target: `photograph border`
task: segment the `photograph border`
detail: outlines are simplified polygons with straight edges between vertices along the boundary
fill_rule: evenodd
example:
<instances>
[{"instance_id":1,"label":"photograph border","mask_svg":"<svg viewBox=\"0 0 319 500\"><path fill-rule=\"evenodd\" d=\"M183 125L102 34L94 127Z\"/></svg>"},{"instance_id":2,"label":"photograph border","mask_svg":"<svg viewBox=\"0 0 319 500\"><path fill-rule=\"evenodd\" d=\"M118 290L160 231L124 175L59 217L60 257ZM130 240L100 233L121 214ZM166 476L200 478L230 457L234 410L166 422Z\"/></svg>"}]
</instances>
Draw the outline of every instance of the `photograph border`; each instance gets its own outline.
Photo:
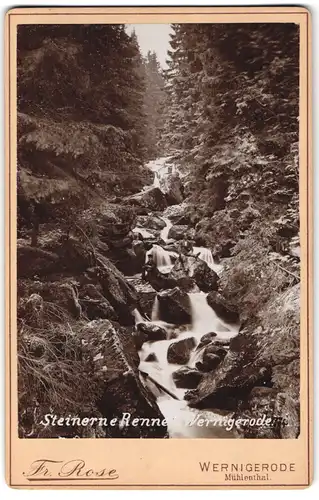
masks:
<instances>
[{"instance_id":1,"label":"photograph border","mask_svg":"<svg viewBox=\"0 0 319 500\"><path fill-rule=\"evenodd\" d=\"M310 485L312 480L313 370L313 297L313 235L312 200L313 171L312 167L311 76L311 37L310 14L306 8L300 7L250 7L89 7L19 8L10 10L6 15L5 89L6 95L6 271L6 451L7 481L10 486L18 488L105 488L109 489L170 488L186 489L275 488L303 488ZM48 447L54 440L23 440L17 437L17 385L16 348L16 204L16 65L15 61L16 49L16 32L18 24L28 24L47 23L50 15L53 24L58 24L63 19L66 24L80 24L79 18L84 16L83 20L86 24L97 23L88 17L101 15L100 23L112 24L134 22L159 23L159 16L175 17L168 22L226 22L210 19L215 16L233 16L229 23L243 22L299 22L304 29L302 37L300 32L300 126L299 134L300 154L300 181L299 185L301 224L301 330L300 338L301 352L301 389L305 397L301 398L301 425L304 431L297 440L289 440L297 444L304 441L306 445L306 452L303 458L305 471L299 476L304 479L294 483L252 483L238 484L238 482L210 483L196 481L192 483L165 482L151 483L141 481L137 484L127 482L107 484L98 480L49 478L50 480L34 480L31 485L23 476L23 466L19 455L34 446L34 441L43 441L42 447ZM121 441L129 442L148 441L150 447L158 447L158 453L165 453L166 439L159 444L157 439L137 440L111 439L115 443ZM55 440L62 445L62 441L67 441L67 448L78 447L74 441L86 441L82 447L98 440L88 439L86 440ZM172 440L175 447L179 447L179 443L184 442L183 450L186 450L185 442L191 444L194 440ZM203 448L206 441L213 441L218 454L218 440L201 439ZM193 20L201 15L205 15L205 21ZM268 17L262 21L254 20L260 15ZM258 446L262 448L265 440L258 439ZM245 21L239 19L242 15L251 17ZM256 440L244 439L240 443ZM299 21L289 21L292 16ZM15 454L15 463L13 463L13 450ZM233 447L235 441L229 440ZM282 14L287 21L282 21ZM143 475L138 470L136 475ZM200 476L199 470L194 475ZM185 21L180 19L186 15Z\"/></svg>"}]
</instances>

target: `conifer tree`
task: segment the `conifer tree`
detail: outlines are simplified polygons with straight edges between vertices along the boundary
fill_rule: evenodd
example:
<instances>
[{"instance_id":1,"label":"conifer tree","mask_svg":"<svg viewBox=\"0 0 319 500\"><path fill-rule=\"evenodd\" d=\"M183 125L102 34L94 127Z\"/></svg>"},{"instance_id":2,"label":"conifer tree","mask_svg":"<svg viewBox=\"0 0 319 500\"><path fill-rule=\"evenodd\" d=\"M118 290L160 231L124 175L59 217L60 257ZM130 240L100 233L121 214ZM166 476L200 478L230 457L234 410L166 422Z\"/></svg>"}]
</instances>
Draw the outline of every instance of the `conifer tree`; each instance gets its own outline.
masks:
<instances>
[{"instance_id":1,"label":"conifer tree","mask_svg":"<svg viewBox=\"0 0 319 500\"><path fill-rule=\"evenodd\" d=\"M136 37L127 35L124 25L25 25L18 28L18 137L19 141L18 160L20 201L26 207L31 196L31 203L48 203L50 214L60 203L67 205L75 203L74 195L80 204L92 200L92 196L84 191L88 188L105 197L117 193L137 192L142 186L140 168L146 157L145 137L146 123L143 109L144 99L144 74L140 72L143 65ZM28 180L31 175L48 177L45 186L35 194L32 190L32 183ZM60 182L59 177L69 180Z\"/></svg>"},{"instance_id":2,"label":"conifer tree","mask_svg":"<svg viewBox=\"0 0 319 500\"><path fill-rule=\"evenodd\" d=\"M231 196L246 196L248 190L258 203L266 200L272 202L275 196L277 204L289 198L296 186L297 178L292 165L298 129L298 31L296 26L288 24L238 24L234 25L216 24L173 25L169 65L166 76L169 99L165 129L165 139L177 151L182 165L190 165L195 198L207 190L207 197L213 186L217 187L221 178L231 187ZM289 174L292 183L290 195L284 185ZM216 209L207 200L207 209Z\"/></svg>"},{"instance_id":3,"label":"conifer tree","mask_svg":"<svg viewBox=\"0 0 319 500\"><path fill-rule=\"evenodd\" d=\"M149 51L144 59L145 77L144 111L146 116L147 127L147 131L146 135L147 141L148 158L153 159L161 155L160 146L159 148L160 137L163 126L163 108L165 99L164 88L164 80L159 62L158 62L156 53Z\"/></svg>"}]
</instances>

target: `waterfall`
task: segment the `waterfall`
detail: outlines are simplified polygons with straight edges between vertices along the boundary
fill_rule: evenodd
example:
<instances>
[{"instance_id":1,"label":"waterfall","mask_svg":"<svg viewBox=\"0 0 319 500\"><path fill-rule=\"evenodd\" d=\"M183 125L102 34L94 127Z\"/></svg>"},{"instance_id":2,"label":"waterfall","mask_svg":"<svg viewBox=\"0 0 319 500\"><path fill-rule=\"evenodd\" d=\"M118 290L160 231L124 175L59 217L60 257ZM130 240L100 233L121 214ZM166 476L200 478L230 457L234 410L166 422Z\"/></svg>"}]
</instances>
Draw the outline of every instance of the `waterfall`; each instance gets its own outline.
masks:
<instances>
[{"instance_id":1,"label":"waterfall","mask_svg":"<svg viewBox=\"0 0 319 500\"><path fill-rule=\"evenodd\" d=\"M136 307L133 311L133 315L135 319L135 324L142 323L146 321L145 317L144 319L143 317L137 308Z\"/></svg>"},{"instance_id":2,"label":"waterfall","mask_svg":"<svg viewBox=\"0 0 319 500\"><path fill-rule=\"evenodd\" d=\"M208 295L200 291L199 293L188 293L190 299L192 320L192 330L195 335L199 338L206 333L212 332L216 332L218 324L218 318L214 310L208 305L206 297Z\"/></svg>"},{"instance_id":3,"label":"waterfall","mask_svg":"<svg viewBox=\"0 0 319 500\"><path fill-rule=\"evenodd\" d=\"M192 320L192 325L191 329L195 337L199 339L206 333L215 332L219 338L228 339L232 337L238 333L238 325L231 325L227 324L221 319L217 315L213 309L207 304L207 294L203 292L196 293L188 293L190 299Z\"/></svg>"},{"instance_id":4,"label":"waterfall","mask_svg":"<svg viewBox=\"0 0 319 500\"><path fill-rule=\"evenodd\" d=\"M205 262L213 269L214 263L214 261L212 253L210 249L203 247L194 247L193 249L193 253L194 255L198 255L199 253L199 258Z\"/></svg>"},{"instance_id":5,"label":"waterfall","mask_svg":"<svg viewBox=\"0 0 319 500\"><path fill-rule=\"evenodd\" d=\"M169 272L173 265L170 253L158 245L153 245L153 247L146 254L146 263L149 255L152 254L155 263L157 267L162 273Z\"/></svg>"},{"instance_id":6,"label":"waterfall","mask_svg":"<svg viewBox=\"0 0 319 500\"><path fill-rule=\"evenodd\" d=\"M168 239L168 234L171 227L172 227L172 223L168 218L162 217L162 219L166 224L166 225L162 230L160 234L161 239L166 242L167 242L169 238Z\"/></svg>"},{"instance_id":7,"label":"waterfall","mask_svg":"<svg viewBox=\"0 0 319 500\"><path fill-rule=\"evenodd\" d=\"M145 229L145 228L140 227L136 227L132 229L133 234L134 233L140 233L143 238L150 238L150 239L154 238L154 235L150 232Z\"/></svg>"},{"instance_id":8,"label":"waterfall","mask_svg":"<svg viewBox=\"0 0 319 500\"><path fill-rule=\"evenodd\" d=\"M154 187L160 187L160 181L158 172L155 171L155 174L153 184Z\"/></svg>"},{"instance_id":9,"label":"waterfall","mask_svg":"<svg viewBox=\"0 0 319 500\"><path fill-rule=\"evenodd\" d=\"M168 363L168 350L174 344L188 338L195 338L197 347L203 335L212 332L216 333L216 340L228 340L238 333L238 325L228 325L221 319L217 315L207 302L207 294L203 292L192 292L188 293L190 304L191 324L177 325L167 323L161 319L160 308L160 303L157 296L155 296L151 314L151 320L143 316L138 309L134 309L135 324L145 323L146 340L139 351L141 380L155 396L157 403L168 422L168 428L170 436L179 438L192 437L205 437L228 438L232 434L228 431L213 424L204 427L188 424L196 417L206 417L212 422L217 419L222 416L212 410L199 410L190 408L185 398L186 387L176 387L173 374L184 366L193 369L201 369L196 362L203 362L204 347L199 349L194 347L185 359L185 365ZM155 265L161 273L169 273L178 255L176 252L166 250L158 244L153 244L152 248L146 252L146 263L151 254ZM162 158L149 162L148 166L154 174L153 186L164 189L167 176L177 171L175 165L171 164L171 158ZM203 261L216 272L221 270L222 266L215 263L211 250L203 247L194 247L193 254ZM161 218L165 222L165 226L160 232L160 237L163 242L169 241L168 234L173 224L167 216L173 216L176 212L167 210ZM152 238L156 241L158 237L153 235L145 228L135 228L134 231L139 232L145 237ZM152 336L156 331L156 327L163 328L166 332L166 338L161 334L158 338L163 339L153 341ZM189 259L196 267L195 259ZM187 273L191 276L192 266Z\"/></svg>"},{"instance_id":10,"label":"waterfall","mask_svg":"<svg viewBox=\"0 0 319 500\"><path fill-rule=\"evenodd\" d=\"M158 298L159 297L155 296L154 304L153 305L151 317L152 321L156 321L160 319L159 314L159 303Z\"/></svg>"},{"instance_id":11,"label":"waterfall","mask_svg":"<svg viewBox=\"0 0 319 500\"><path fill-rule=\"evenodd\" d=\"M218 264L215 264L213 256L211 250L207 248L203 247L194 247L193 250L193 254L198 256L202 261L206 262L209 267L213 270L218 273L222 268L222 266Z\"/></svg>"}]
</instances>

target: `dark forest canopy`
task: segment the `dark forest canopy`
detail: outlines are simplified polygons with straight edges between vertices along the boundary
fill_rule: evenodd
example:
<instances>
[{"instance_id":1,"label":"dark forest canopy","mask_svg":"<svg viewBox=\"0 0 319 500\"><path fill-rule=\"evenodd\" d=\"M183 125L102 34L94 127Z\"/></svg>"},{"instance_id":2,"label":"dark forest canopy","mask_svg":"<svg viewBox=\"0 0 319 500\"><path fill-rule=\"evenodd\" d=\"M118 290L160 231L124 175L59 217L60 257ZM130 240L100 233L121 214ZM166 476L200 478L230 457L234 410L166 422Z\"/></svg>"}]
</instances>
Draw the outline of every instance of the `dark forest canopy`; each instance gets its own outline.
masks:
<instances>
[{"instance_id":1,"label":"dark forest canopy","mask_svg":"<svg viewBox=\"0 0 319 500\"><path fill-rule=\"evenodd\" d=\"M250 206L274 220L288 210L292 233L297 233L299 225L298 202L299 59L299 34L297 25L286 23L260 24L173 24L166 78L166 88L168 95L167 117L163 142L174 153L182 168L189 172L192 188L190 194L195 203L195 219L212 216L215 212L230 207L236 208ZM227 221L228 215L227 210L215 214L216 218ZM238 237L235 226L232 231L227 222L229 237ZM235 217L230 225L239 225ZM249 218L255 219L256 212Z\"/></svg>"},{"instance_id":2,"label":"dark forest canopy","mask_svg":"<svg viewBox=\"0 0 319 500\"><path fill-rule=\"evenodd\" d=\"M19 181L21 200L32 199L38 202L48 200L60 202L66 195L77 198L80 193L86 198L93 195L88 189L93 189L96 195L136 192L143 186L146 174L143 169L145 161L157 154L154 124L158 119L162 87L160 71L155 55L151 54L144 60L141 56L135 34L127 35L124 25L25 25L18 28L18 99ZM52 181L42 186L40 178L44 175ZM35 194L32 189L32 183L40 187Z\"/></svg>"}]
</instances>

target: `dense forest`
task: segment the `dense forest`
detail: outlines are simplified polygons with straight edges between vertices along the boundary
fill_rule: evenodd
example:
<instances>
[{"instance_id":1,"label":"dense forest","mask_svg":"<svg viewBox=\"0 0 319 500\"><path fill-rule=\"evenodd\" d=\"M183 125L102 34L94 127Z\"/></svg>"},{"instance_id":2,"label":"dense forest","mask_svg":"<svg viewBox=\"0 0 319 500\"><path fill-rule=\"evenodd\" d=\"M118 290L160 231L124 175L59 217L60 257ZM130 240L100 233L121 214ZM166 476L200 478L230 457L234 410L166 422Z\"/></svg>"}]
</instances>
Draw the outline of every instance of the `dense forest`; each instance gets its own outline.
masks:
<instances>
[{"instance_id":1,"label":"dense forest","mask_svg":"<svg viewBox=\"0 0 319 500\"><path fill-rule=\"evenodd\" d=\"M167 330L148 321L136 322L137 313L150 320L156 299L162 319L180 326L192 322L187 293L194 290L207 294L208 305L228 323L239 324L239 334L225 342L203 339L198 347L206 349L196 370L184 366L175 378L187 391L185 397L191 407L220 409L248 415L263 414L265 406L280 422L271 429L242 431L245 437L297 437L299 430L299 227L298 160L299 33L296 24L173 24L166 70L160 67L155 51L142 56L135 33L129 35L124 25L20 25L18 32L18 310L19 423L21 437L167 437L167 428L88 429L44 428L39 423L45 414L100 415L110 418L122 412L156 418L162 414L155 395L140 378L138 353L144 341L167 339ZM173 259L169 274L149 268L145 280L145 260L155 245ZM179 244L186 239L192 247L206 248L221 267L218 273L207 262L189 255ZM168 174L160 179L151 167L158 158L167 158ZM137 227L147 228L147 235L133 231ZM183 351L194 347L188 342L180 346ZM169 220L168 240L162 235ZM187 375L190 384L179 382ZM288 414L290 424L282 424Z\"/></svg>"}]
</instances>

